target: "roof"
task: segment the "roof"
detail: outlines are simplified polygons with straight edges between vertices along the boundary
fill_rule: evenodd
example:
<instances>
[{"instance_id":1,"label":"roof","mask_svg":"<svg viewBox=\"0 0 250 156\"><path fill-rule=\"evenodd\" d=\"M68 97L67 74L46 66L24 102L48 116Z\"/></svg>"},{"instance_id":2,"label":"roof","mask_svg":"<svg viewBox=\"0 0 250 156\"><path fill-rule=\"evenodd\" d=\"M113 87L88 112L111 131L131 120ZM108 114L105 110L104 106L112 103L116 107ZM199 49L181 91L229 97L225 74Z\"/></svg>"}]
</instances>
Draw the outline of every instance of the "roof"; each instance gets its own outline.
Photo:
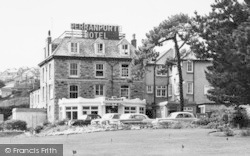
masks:
<instances>
[{"instance_id":1,"label":"roof","mask_svg":"<svg viewBox=\"0 0 250 156\"><path fill-rule=\"evenodd\" d=\"M54 44L58 44L58 45L53 52L51 56L46 58L44 61L39 64L40 66L46 62L46 60L50 60L51 59L55 56L61 56L79 58L127 58L133 59L132 58L136 57L135 50L137 49L124 38L120 40L106 40L98 38L96 39L89 39L78 37L65 37L61 39L56 39L51 43ZM105 47L105 55L99 55L95 54L94 44L98 42L99 43L100 42L104 43ZM126 56L120 55L119 44L124 43L129 44L130 50L130 56ZM71 42L75 42L79 43L80 52L76 54L77 53L70 53L68 50L68 44Z\"/></svg>"}]
</instances>

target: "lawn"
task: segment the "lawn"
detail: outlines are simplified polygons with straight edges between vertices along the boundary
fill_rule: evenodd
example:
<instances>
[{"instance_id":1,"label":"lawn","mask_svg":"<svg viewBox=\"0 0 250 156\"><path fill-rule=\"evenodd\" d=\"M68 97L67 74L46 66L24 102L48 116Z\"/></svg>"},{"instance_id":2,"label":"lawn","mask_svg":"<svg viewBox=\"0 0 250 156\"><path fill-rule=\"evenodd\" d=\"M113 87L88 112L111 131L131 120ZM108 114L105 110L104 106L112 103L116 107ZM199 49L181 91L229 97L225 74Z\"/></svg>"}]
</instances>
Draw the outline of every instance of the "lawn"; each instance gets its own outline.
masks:
<instances>
[{"instance_id":1,"label":"lawn","mask_svg":"<svg viewBox=\"0 0 250 156\"><path fill-rule=\"evenodd\" d=\"M0 138L0 144L16 143L21 144L54 144L64 144L64 156L73 156L72 151L77 150L76 156L102 155L107 156L124 156L122 155L131 156L129 155L135 156L174 155L190 155L194 156L213 155L223 155L227 156L229 155L246 156L250 155L250 137L241 137L237 136L231 137L221 137L212 135L208 135L208 132L213 131L208 129L144 129L140 130L130 130L114 131L90 133L71 135L50 136L42 137L26 137L22 136L8 137L4 137Z\"/></svg>"}]
</instances>

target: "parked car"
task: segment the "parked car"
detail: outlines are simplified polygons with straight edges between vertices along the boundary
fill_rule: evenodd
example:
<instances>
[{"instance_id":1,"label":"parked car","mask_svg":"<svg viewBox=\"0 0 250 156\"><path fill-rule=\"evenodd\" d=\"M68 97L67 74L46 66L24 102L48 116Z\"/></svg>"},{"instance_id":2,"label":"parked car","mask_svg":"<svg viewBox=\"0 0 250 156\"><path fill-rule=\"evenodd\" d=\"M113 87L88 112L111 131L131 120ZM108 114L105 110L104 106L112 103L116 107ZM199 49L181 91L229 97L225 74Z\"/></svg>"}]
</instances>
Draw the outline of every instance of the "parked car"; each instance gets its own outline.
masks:
<instances>
[{"instance_id":1,"label":"parked car","mask_svg":"<svg viewBox=\"0 0 250 156\"><path fill-rule=\"evenodd\" d=\"M127 113L129 114L123 114L120 116L119 123L124 124L145 124L150 123L154 120L152 119L150 119L147 115L143 114L131 113Z\"/></svg>"},{"instance_id":2,"label":"parked car","mask_svg":"<svg viewBox=\"0 0 250 156\"><path fill-rule=\"evenodd\" d=\"M75 126L82 126L91 124L91 121L95 119L99 119L102 117L100 115L96 114L86 114L88 115L84 115L83 114L82 119L72 120L70 121L70 125Z\"/></svg>"},{"instance_id":3,"label":"parked car","mask_svg":"<svg viewBox=\"0 0 250 156\"><path fill-rule=\"evenodd\" d=\"M91 125L104 125L113 124L117 124L119 120L121 114L117 113L108 113L104 115L103 115L101 119L96 119L91 121Z\"/></svg>"},{"instance_id":4,"label":"parked car","mask_svg":"<svg viewBox=\"0 0 250 156\"><path fill-rule=\"evenodd\" d=\"M191 122L198 121L198 118L195 117L194 114L193 114L189 112L175 112L171 113L168 117L164 118L156 118L152 123L154 124L168 122Z\"/></svg>"}]
</instances>

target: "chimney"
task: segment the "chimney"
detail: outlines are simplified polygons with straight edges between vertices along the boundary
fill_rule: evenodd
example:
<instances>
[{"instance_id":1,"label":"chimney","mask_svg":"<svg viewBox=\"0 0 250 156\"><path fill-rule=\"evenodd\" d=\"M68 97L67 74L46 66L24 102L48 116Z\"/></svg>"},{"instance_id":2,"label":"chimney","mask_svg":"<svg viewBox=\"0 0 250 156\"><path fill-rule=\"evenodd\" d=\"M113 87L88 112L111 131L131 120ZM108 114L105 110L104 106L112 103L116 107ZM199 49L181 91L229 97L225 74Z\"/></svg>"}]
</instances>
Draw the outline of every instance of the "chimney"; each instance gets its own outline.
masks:
<instances>
[{"instance_id":1,"label":"chimney","mask_svg":"<svg viewBox=\"0 0 250 156\"><path fill-rule=\"evenodd\" d=\"M136 49L136 46L137 42L135 38L135 34L133 34L133 40L132 38L131 43Z\"/></svg>"},{"instance_id":2,"label":"chimney","mask_svg":"<svg viewBox=\"0 0 250 156\"><path fill-rule=\"evenodd\" d=\"M51 46L51 42L52 38L51 37L51 33L49 29L48 33L47 42L47 48L46 46L47 52L47 57L51 55L50 54L52 51Z\"/></svg>"},{"instance_id":3,"label":"chimney","mask_svg":"<svg viewBox=\"0 0 250 156\"><path fill-rule=\"evenodd\" d=\"M47 40L48 46L51 42L51 33L49 29L48 34Z\"/></svg>"}]
</instances>

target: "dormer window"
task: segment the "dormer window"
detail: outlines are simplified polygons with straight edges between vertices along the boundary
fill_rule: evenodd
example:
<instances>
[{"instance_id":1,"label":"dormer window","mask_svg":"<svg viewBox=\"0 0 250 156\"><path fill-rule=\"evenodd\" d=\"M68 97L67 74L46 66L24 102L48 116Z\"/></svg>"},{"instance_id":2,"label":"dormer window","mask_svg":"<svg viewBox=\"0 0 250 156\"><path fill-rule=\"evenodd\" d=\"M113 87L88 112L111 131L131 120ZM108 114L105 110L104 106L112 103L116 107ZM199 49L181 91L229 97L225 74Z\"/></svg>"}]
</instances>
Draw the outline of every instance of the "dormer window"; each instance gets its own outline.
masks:
<instances>
[{"instance_id":1,"label":"dormer window","mask_svg":"<svg viewBox=\"0 0 250 156\"><path fill-rule=\"evenodd\" d=\"M98 54L104 54L105 52L105 47L104 43L95 43L95 53Z\"/></svg>"},{"instance_id":2,"label":"dormer window","mask_svg":"<svg viewBox=\"0 0 250 156\"><path fill-rule=\"evenodd\" d=\"M79 43L77 42L70 42L69 45L69 49L68 47L69 51L69 52L74 53L79 53L79 49L80 49L79 47Z\"/></svg>"},{"instance_id":3,"label":"dormer window","mask_svg":"<svg viewBox=\"0 0 250 156\"><path fill-rule=\"evenodd\" d=\"M123 44L121 50L121 54L124 55L129 55L129 48L128 44Z\"/></svg>"}]
</instances>

